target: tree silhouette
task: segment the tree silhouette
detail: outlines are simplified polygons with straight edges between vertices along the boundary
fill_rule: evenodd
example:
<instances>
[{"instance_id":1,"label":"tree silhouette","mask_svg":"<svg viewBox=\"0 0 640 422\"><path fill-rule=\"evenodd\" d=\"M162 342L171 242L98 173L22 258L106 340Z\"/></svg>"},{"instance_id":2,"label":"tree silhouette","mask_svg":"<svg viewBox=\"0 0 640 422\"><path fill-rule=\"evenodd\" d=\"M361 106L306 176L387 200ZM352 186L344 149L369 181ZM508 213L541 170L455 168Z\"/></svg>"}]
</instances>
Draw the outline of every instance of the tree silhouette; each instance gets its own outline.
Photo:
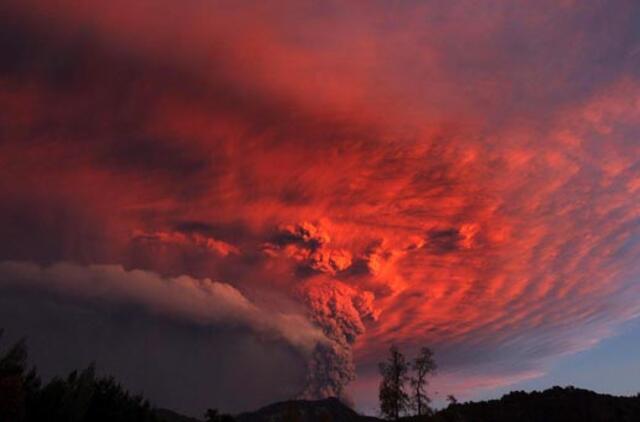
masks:
<instances>
[{"instance_id":1,"label":"tree silhouette","mask_svg":"<svg viewBox=\"0 0 640 422\"><path fill-rule=\"evenodd\" d=\"M205 419L205 422L232 422L236 420L230 415L228 414L220 414L218 410L216 409L208 408L204 415Z\"/></svg>"},{"instance_id":2,"label":"tree silhouette","mask_svg":"<svg viewBox=\"0 0 640 422\"><path fill-rule=\"evenodd\" d=\"M27 353L25 340L23 338L10 348L5 354L0 357L0 420L6 421L20 420L24 417L25 407L24 374L27 363ZM0 338L4 332L0 330Z\"/></svg>"},{"instance_id":3,"label":"tree silhouette","mask_svg":"<svg viewBox=\"0 0 640 422\"><path fill-rule=\"evenodd\" d=\"M451 395L448 395L446 399L449 404L449 405L453 406L458 404L458 400L457 399L454 395L450 394Z\"/></svg>"},{"instance_id":4,"label":"tree silhouette","mask_svg":"<svg viewBox=\"0 0 640 422\"><path fill-rule=\"evenodd\" d=\"M428 375L436 371L437 366L434 360L433 353L428 347L423 347L418 355L412 363L412 367L414 374L410 380L412 388L412 403L416 411L418 416L432 414L433 412L429 405L431 401L426 392L426 387L428 383Z\"/></svg>"},{"instance_id":5,"label":"tree silhouette","mask_svg":"<svg viewBox=\"0 0 640 422\"><path fill-rule=\"evenodd\" d=\"M21 422L156 422L157 418L149 403L140 396L132 395L111 377L96 377L95 366L91 365L83 371L73 371L65 378L56 377L43 386L34 368L27 372L27 350L25 341L21 340L8 350L4 355L0 355L0 421Z\"/></svg>"},{"instance_id":6,"label":"tree silhouette","mask_svg":"<svg viewBox=\"0 0 640 422\"><path fill-rule=\"evenodd\" d=\"M405 412L408 408L410 403L409 397L405 390L405 384L408 380L408 376L409 366L404 356L396 346L391 346L389 351L390 355L386 361L379 364L379 368L382 378L379 389L380 412L386 419L398 420L401 414Z\"/></svg>"}]
</instances>

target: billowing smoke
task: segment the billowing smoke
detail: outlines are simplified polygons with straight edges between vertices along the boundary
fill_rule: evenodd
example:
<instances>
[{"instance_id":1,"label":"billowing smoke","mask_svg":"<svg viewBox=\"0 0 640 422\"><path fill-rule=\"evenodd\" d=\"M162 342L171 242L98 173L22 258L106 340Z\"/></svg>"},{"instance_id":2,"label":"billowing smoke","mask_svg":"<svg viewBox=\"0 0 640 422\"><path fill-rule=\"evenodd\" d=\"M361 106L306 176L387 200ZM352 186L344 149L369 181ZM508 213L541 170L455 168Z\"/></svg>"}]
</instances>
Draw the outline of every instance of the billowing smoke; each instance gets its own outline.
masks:
<instances>
[{"instance_id":1,"label":"billowing smoke","mask_svg":"<svg viewBox=\"0 0 640 422\"><path fill-rule=\"evenodd\" d=\"M331 238L326 230L320 226L309 222L305 222L295 225L287 225L281 226L277 236L273 241L264 245L263 250L267 255L274 256L281 255L292 259L312 271L334 275L349 268L352 264L352 255L348 250L340 248L334 248L330 246Z\"/></svg>"},{"instance_id":2,"label":"billowing smoke","mask_svg":"<svg viewBox=\"0 0 640 422\"><path fill-rule=\"evenodd\" d=\"M375 295L368 291L359 289L337 279L341 275L353 265L353 254L346 249L334 247L327 229L320 224L308 222L280 226L277 234L272 241L262 246L265 255L292 259L307 277L296 289L296 295L307 306L310 320L322 329L329 342L317 344L308 363L308 373L305 387L299 397L309 399L331 397L343 397L345 386L355 379L355 367L352 354L352 347L358 336L365 332L365 323L376 319L377 315L373 305Z\"/></svg>"},{"instance_id":3,"label":"billowing smoke","mask_svg":"<svg viewBox=\"0 0 640 422\"><path fill-rule=\"evenodd\" d=\"M93 265L85 266L69 263L60 263L46 267L31 263L5 261L0 263L0 288L26 289L62 295L99 306L133 306L154 315L161 315L202 325L226 325L249 329L266 338L282 339L305 356L310 355L321 344L328 343L323 333L300 314L274 311L257 306L231 285L206 279L198 279L187 276L163 277L150 271L134 270L128 271L118 265Z\"/></svg>"},{"instance_id":4,"label":"billowing smoke","mask_svg":"<svg viewBox=\"0 0 640 422\"><path fill-rule=\"evenodd\" d=\"M306 386L300 397L305 398L342 397L344 388L347 384L355 379L355 367L352 354L352 347L358 336L365 331L365 322L375 320L377 316L373 306L374 295L369 292L361 292L338 280L322 278L312 278L299 287L299 294L309 308L312 320L320 326L327 337L331 340L331 344L318 344L310 360Z\"/></svg>"},{"instance_id":5,"label":"billowing smoke","mask_svg":"<svg viewBox=\"0 0 640 422\"><path fill-rule=\"evenodd\" d=\"M0 286L4 289L23 289L62 295L97 306L133 306L153 315L160 315L203 325L233 325L249 329L264 337L284 340L308 359L308 371L305 386L300 396L306 398L343 397L345 386L356 378L351 348L357 337L364 332L366 322L376 319L372 293L360 291L338 280L321 275L310 278L298 287L296 293L309 309L308 317L294 313L277 312L259 307L231 285L206 279L198 279L187 276L163 277L150 271L126 270L118 265L94 265L84 266L71 263L58 263L47 267L28 262L0 261Z\"/></svg>"}]
</instances>

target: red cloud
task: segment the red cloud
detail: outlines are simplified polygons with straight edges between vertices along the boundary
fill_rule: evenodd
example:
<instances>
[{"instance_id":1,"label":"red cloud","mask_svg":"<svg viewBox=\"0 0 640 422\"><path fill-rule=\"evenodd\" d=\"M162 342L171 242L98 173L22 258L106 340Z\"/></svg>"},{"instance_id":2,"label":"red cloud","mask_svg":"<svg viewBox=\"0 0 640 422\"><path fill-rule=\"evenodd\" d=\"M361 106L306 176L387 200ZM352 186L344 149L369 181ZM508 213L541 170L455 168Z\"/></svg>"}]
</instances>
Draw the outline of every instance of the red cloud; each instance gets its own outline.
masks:
<instances>
[{"instance_id":1,"label":"red cloud","mask_svg":"<svg viewBox=\"0 0 640 422\"><path fill-rule=\"evenodd\" d=\"M341 348L355 347L356 361L366 374L392 341L409 348L432 344L445 374L473 374L473 385L532 376L547 359L587 347L607 335L619 323L638 315L638 288L628 281L638 253L640 145L633 138L640 126L640 86L625 54L616 65L574 80L591 57L609 50L609 44L581 44L582 21L532 5L527 15L497 7L478 20L473 7L398 8L396 17L402 29L377 6L348 7L341 13L327 10L315 21L307 8L288 5L286 13L254 8L184 6L184 25L159 12L176 7L164 2L152 11L144 0L124 16L102 2L88 2L81 9L63 0L46 29L31 15L13 28L17 39L33 49L28 57L18 54L0 75L0 97L8 106L0 121L5 141L0 146L6 238L19 226L23 244L5 246L2 258L114 263L171 274L194 273L236 284L247 292L269 290L300 300L323 329L331 318L341 330L350 329L348 340L324 333ZM94 45L79 44L74 30L81 22L94 30ZM350 351L327 352L350 370ZM597 16L599 8L574 6L575 16ZM199 222L206 230L180 231L183 222ZM580 54L567 60L565 44L573 42ZM153 249L155 243L182 245L179 251ZM437 14L445 17L425 27L422 19ZM55 55L65 66L44 65ZM330 391L340 391L348 373ZM516 31L504 22L521 22ZM567 67L548 64L568 61Z\"/></svg>"},{"instance_id":2,"label":"red cloud","mask_svg":"<svg viewBox=\"0 0 640 422\"><path fill-rule=\"evenodd\" d=\"M240 252L238 248L226 242L197 233L191 233L187 234L175 231L169 232L162 231L150 233L139 231L135 231L133 237L133 241L138 242L155 242L167 244L193 246L209 250L223 257L232 254L239 254Z\"/></svg>"}]
</instances>

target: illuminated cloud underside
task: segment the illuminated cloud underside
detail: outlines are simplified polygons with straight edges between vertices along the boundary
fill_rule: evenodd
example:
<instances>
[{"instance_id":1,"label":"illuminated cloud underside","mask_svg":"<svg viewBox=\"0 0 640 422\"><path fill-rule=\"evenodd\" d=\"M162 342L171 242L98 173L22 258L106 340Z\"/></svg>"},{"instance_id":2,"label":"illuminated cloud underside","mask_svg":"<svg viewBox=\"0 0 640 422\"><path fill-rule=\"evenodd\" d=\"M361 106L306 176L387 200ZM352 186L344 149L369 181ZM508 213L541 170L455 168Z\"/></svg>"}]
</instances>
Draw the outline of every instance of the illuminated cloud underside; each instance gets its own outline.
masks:
<instances>
[{"instance_id":1,"label":"illuminated cloud underside","mask_svg":"<svg viewBox=\"0 0 640 422\"><path fill-rule=\"evenodd\" d=\"M384 3L371 2L339 8L283 3L282 9L205 2L155 2L89 2L81 8L70 2L7 2L11 23L2 33L13 37L0 74L0 101L10 105L0 118L4 142L0 143L0 188L5 237L22 239L2 248L3 260L118 265L169 276L209 277L229 284L260 306L281 300L324 332L345 371L352 371L351 347L364 380L392 342L412 351L424 344L433 346L447 382L463 393L540 374L550 359L588 347L640 312L636 282L640 209L640 83L638 79L640 37L631 33L629 16L639 12L633 2L621 1L615 12L597 5L523 1L523 8L482 7L481 2L406 4L390 11ZM329 390L307 387L307 391L337 392L352 376L344 372Z\"/></svg>"}]
</instances>

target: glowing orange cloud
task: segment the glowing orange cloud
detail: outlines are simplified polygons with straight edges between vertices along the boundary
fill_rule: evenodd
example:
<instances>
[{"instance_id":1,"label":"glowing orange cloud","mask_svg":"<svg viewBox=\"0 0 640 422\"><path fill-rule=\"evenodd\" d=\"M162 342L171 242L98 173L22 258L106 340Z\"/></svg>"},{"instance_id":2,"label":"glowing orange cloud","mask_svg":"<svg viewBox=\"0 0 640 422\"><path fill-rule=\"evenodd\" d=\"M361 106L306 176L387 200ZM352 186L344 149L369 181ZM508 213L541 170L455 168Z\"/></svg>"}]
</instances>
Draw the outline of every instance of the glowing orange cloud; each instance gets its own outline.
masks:
<instances>
[{"instance_id":1,"label":"glowing orange cloud","mask_svg":"<svg viewBox=\"0 0 640 422\"><path fill-rule=\"evenodd\" d=\"M585 348L609 334L618 323L639 315L638 287L628 281L638 255L640 144L631 138L640 126L640 83L625 67L593 75L587 89L571 79L582 64L580 55L555 74L544 65L565 56L564 43L575 41L580 52L607 50L608 45L581 45L564 13L533 5L526 17L500 7L477 20L470 1L454 8L445 5L398 8L390 18L379 5L349 6L341 12L323 9L314 21L311 6L285 5L286 14L258 5L244 9L188 4L174 28L163 13L176 7L166 2L140 2L122 16L111 3L58 1L28 12L13 5L20 35L34 44L36 60L13 58L21 65L0 75L0 101L11 105L0 119L5 141L0 146L1 189L6 218L26 210L18 223L45 231L62 224L65 230L52 230L51 246L28 240L5 248L3 259L54 260L119 264L169 275L186 274L229 282L250 296L269 289L300 302L332 340L325 318L352 318L357 321L354 337L339 345L354 348L356 362L365 378L391 342L412 350L425 344L433 346L449 384L468 389L537 375L549 358ZM57 69L60 78L50 77L41 61L58 54L73 71ZM74 44L83 23L92 28L96 48ZM600 10L568 4L562 7L590 16ZM448 17L429 26L422 21L439 14ZM531 56L520 56L518 41L532 49ZM512 19L523 24L516 31L504 22ZM37 22L51 12L47 29ZM548 44L525 43L537 35ZM563 45L546 49L557 38Z\"/></svg>"}]
</instances>

